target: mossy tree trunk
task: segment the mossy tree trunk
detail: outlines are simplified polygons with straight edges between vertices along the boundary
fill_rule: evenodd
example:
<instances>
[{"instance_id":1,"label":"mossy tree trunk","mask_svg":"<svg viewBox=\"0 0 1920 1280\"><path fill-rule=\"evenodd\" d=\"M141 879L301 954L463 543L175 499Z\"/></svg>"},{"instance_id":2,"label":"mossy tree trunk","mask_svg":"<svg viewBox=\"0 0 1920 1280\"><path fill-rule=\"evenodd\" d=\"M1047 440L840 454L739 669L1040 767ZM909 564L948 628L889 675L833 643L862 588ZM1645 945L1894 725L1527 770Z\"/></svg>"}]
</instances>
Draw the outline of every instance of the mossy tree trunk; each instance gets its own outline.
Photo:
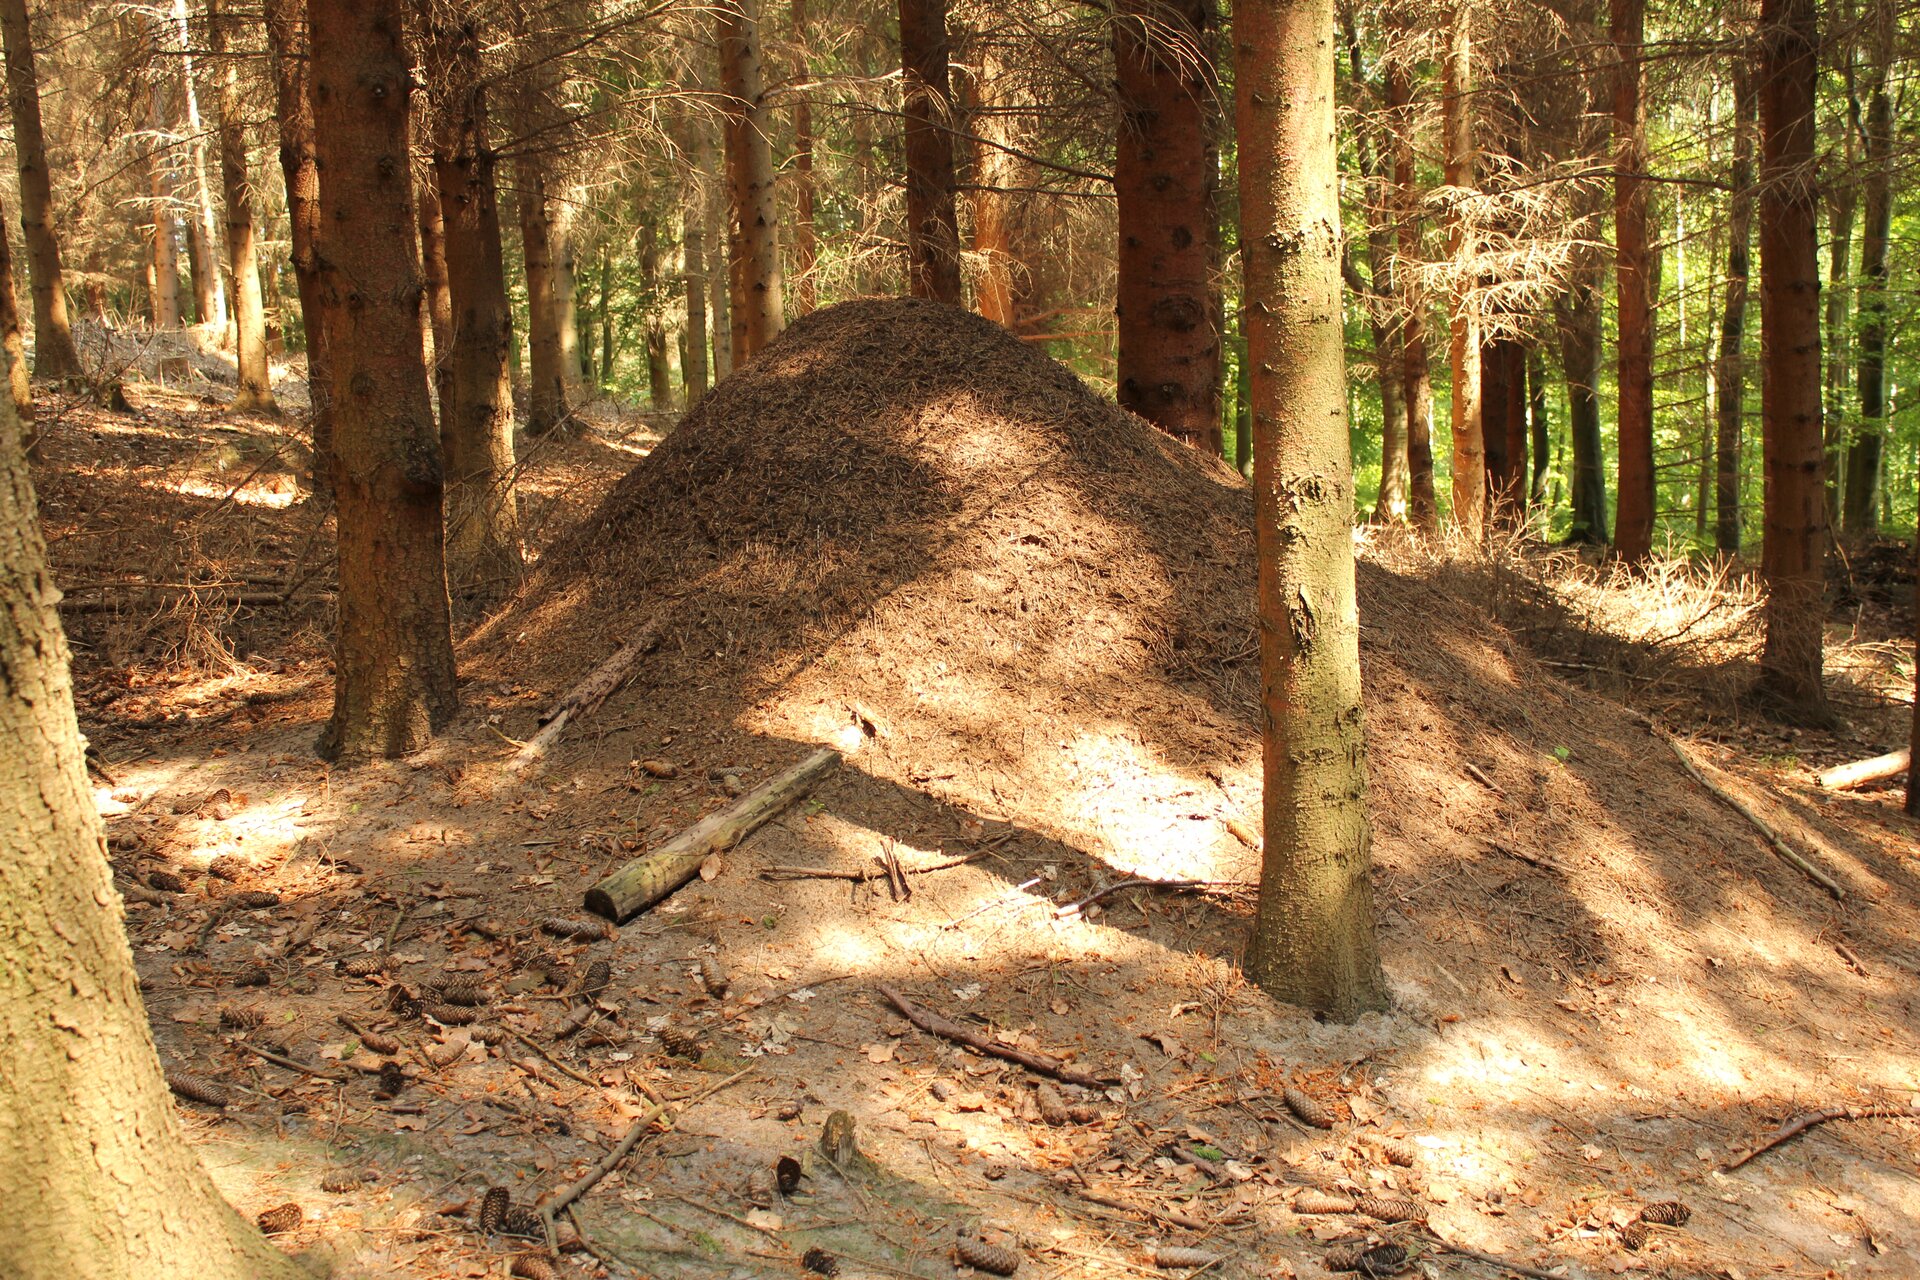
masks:
<instances>
[{"instance_id":1,"label":"mossy tree trunk","mask_svg":"<svg viewBox=\"0 0 1920 1280\"><path fill-rule=\"evenodd\" d=\"M1263 710L1265 862L1248 972L1272 996L1345 1019L1386 1005L1386 992L1374 934L1352 526L1353 488L1346 424L1335 118L1333 0L1278 0L1244 8L1235 21L1237 121L1246 322L1251 379Z\"/></svg>"}]
</instances>

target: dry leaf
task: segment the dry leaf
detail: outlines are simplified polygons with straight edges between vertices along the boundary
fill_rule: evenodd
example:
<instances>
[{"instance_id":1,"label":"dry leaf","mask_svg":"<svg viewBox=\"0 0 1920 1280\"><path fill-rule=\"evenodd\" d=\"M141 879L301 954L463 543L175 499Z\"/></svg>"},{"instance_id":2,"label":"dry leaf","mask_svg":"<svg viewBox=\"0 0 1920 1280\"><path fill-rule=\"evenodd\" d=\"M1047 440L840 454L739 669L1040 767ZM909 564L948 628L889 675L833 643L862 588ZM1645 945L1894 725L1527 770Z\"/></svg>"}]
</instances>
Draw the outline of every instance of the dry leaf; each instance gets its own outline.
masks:
<instances>
[{"instance_id":1,"label":"dry leaf","mask_svg":"<svg viewBox=\"0 0 1920 1280\"><path fill-rule=\"evenodd\" d=\"M862 1046L862 1050L870 1062L877 1064L891 1063L894 1059L898 1046L898 1041L881 1044L870 1044Z\"/></svg>"},{"instance_id":2,"label":"dry leaf","mask_svg":"<svg viewBox=\"0 0 1920 1280\"><path fill-rule=\"evenodd\" d=\"M708 855L702 862L699 869L699 874L702 881L712 881L721 873L724 863L721 855L716 852Z\"/></svg>"}]
</instances>

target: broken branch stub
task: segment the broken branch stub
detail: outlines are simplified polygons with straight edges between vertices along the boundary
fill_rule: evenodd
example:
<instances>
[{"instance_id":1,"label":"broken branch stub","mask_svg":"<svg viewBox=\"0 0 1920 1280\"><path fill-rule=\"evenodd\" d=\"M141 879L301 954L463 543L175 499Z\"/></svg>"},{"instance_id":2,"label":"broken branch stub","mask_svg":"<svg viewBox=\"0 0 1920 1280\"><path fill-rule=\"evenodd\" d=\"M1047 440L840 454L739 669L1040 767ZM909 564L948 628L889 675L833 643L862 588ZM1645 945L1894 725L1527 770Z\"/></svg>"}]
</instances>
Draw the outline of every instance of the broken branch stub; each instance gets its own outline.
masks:
<instances>
[{"instance_id":1,"label":"broken branch stub","mask_svg":"<svg viewBox=\"0 0 1920 1280\"><path fill-rule=\"evenodd\" d=\"M583 900L586 909L617 924L659 902L697 875L706 857L732 847L804 795L842 762L839 753L831 749L821 749L721 810L706 817L659 848L622 865L590 889Z\"/></svg>"}]
</instances>

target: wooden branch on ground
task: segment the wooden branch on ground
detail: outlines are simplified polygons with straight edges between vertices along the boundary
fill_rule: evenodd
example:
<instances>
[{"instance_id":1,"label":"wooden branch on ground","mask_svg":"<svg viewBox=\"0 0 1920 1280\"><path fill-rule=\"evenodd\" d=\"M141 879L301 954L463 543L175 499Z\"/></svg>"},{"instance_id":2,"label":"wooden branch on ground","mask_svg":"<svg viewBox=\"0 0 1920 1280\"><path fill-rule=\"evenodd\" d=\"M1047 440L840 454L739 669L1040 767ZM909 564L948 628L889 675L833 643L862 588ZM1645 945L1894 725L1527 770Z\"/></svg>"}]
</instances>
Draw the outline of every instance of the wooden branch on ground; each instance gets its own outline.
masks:
<instances>
[{"instance_id":1,"label":"wooden branch on ground","mask_svg":"<svg viewBox=\"0 0 1920 1280\"><path fill-rule=\"evenodd\" d=\"M549 708L542 716L542 726L508 762L509 772L520 772L543 756L570 723L589 714L623 684L638 661L658 645L661 638L661 629L657 623L649 623L631 640Z\"/></svg>"},{"instance_id":2,"label":"wooden branch on ground","mask_svg":"<svg viewBox=\"0 0 1920 1280\"><path fill-rule=\"evenodd\" d=\"M288 1057L267 1050L255 1045L244 1039L239 1039L235 1043L240 1047L260 1058L291 1071L313 1078L336 1082L343 1082L351 1078L310 1066Z\"/></svg>"},{"instance_id":3,"label":"wooden branch on ground","mask_svg":"<svg viewBox=\"0 0 1920 1280\"><path fill-rule=\"evenodd\" d=\"M1920 1107L1904 1105L1871 1105L1867 1106L1830 1106L1803 1113L1786 1121L1761 1143L1723 1166L1723 1172L1732 1172L1763 1154L1813 1128L1834 1120L1857 1120L1877 1118L1920 1118Z\"/></svg>"},{"instance_id":4,"label":"wooden branch on ground","mask_svg":"<svg viewBox=\"0 0 1920 1280\"><path fill-rule=\"evenodd\" d=\"M937 1013L917 1006L891 987L880 985L876 990L916 1027L936 1036L971 1048L982 1054L1014 1063L1034 1072L1074 1085L1098 1089L1115 1082L1073 1069L1061 1060L1048 1055L1022 1049L962 1025Z\"/></svg>"},{"instance_id":5,"label":"wooden branch on ground","mask_svg":"<svg viewBox=\"0 0 1920 1280\"><path fill-rule=\"evenodd\" d=\"M1497 1255L1490 1254L1451 1242L1441 1237L1429 1227L1423 1236L1444 1252L1470 1259L1507 1271L1539 1280L1565 1280L1561 1273L1531 1267Z\"/></svg>"},{"instance_id":6,"label":"wooden branch on ground","mask_svg":"<svg viewBox=\"0 0 1920 1280\"><path fill-rule=\"evenodd\" d=\"M823 867L775 865L761 868L758 874L760 878L771 881L781 881L807 879L835 879L856 882L884 879L888 874L877 865L869 868L844 869ZM987 856L988 851L981 850L970 854L921 867L900 867L904 874L911 876L941 871L968 864Z\"/></svg>"},{"instance_id":7,"label":"wooden branch on ground","mask_svg":"<svg viewBox=\"0 0 1920 1280\"><path fill-rule=\"evenodd\" d=\"M582 1084L598 1088L598 1083L556 1059L549 1051L532 1039L511 1026L501 1023L501 1028L539 1055L559 1071Z\"/></svg>"},{"instance_id":8,"label":"wooden branch on ground","mask_svg":"<svg viewBox=\"0 0 1920 1280\"><path fill-rule=\"evenodd\" d=\"M1798 852L1749 806L1707 778L1679 741L1656 730L1666 741L1683 768L1700 786L1743 817L1764 837L1777 854L1831 894L1837 900L1845 898L1845 891L1840 884Z\"/></svg>"},{"instance_id":9,"label":"wooden branch on ground","mask_svg":"<svg viewBox=\"0 0 1920 1280\"><path fill-rule=\"evenodd\" d=\"M1846 790L1898 775L1909 770L1911 766L1911 749L1904 749L1869 759L1847 763L1821 771L1817 776L1817 783L1821 788L1831 790Z\"/></svg>"},{"instance_id":10,"label":"wooden branch on ground","mask_svg":"<svg viewBox=\"0 0 1920 1280\"><path fill-rule=\"evenodd\" d=\"M1241 881L1133 879L1111 885L1074 902L1057 907L1054 913L1057 918L1080 914L1085 908L1109 896L1123 892L1140 889L1173 892L1186 892L1210 888L1258 888L1255 884Z\"/></svg>"},{"instance_id":11,"label":"wooden branch on ground","mask_svg":"<svg viewBox=\"0 0 1920 1280\"><path fill-rule=\"evenodd\" d=\"M821 749L722 809L706 817L659 848L617 868L586 892L585 909L618 924L668 896L697 874L707 856L732 847L812 789L817 782L839 766L841 755L832 749Z\"/></svg>"}]
</instances>

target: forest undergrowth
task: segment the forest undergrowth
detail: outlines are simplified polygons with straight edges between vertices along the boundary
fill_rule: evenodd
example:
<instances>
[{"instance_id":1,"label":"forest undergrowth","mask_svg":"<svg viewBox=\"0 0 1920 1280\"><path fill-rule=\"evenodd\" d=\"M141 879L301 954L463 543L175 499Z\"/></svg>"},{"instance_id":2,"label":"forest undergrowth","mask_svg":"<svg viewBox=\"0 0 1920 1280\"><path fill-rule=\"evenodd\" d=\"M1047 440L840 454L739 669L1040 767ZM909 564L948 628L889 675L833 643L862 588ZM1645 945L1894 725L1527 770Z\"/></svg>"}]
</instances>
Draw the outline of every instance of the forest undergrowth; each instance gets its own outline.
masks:
<instances>
[{"instance_id":1,"label":"forest undergrowth","mask_svg":"<svg viewBox=\"0 0 1920 1280\"><path fill-rule=\"evenodd\" d=\"M1784 725L1747 697L1757 591L1746 569L1663 561L1632 577L1515 539L1494 555L1430 554L1385 531L1365 533L1361 585L1379 915L1395 1009L1343 1028L1271 1004L1239 975L1260 828L1253 660L1229 586L1252 562L1231 532L1246 491L1228 469L1188 455L972 331L933 339L905 324L894 354L926 375L910 396L846 353L862 326L823 312L732 379L603 507L660 428L609 409L524 460L522 491L541 557L521 598L476 628L463 651L463 719L411 760L331 770L310 749L328 708L326 518L311 502L292 425L224 415L201 391L128 380L135 418L59 401L44 409L35 477L76 653L79 709L162 1060L210 1087L179 1105L220 1187L246 1212L301 1206L280 1243L341 1275L500 1275L537 1242L481 1229L488 1186L525 1205L590 1173L641 1120L642 1142L559 1220L572 1275L953 1275L956 1231L1014 1250L1023 1275L1320 1276L1342 1247L1389 1241L1429 1275L1560 1274L1906 1276L1920 1269L1912 1119L1829 1122L1730 1171L1782 1121L1811 1107L1920 1104L1915 828L1891 791L1821 792L1814 769L1897 745L1912 669L1911 583L1870 547L1853 553L1827 628L1836 725ZM579 911L584 887L822 744L843 750L839 773L664 903L615 930ZM671 607L660 649L531 774L505 767L546 707L640 624ZM909 1025L877 987L1100 1079L1086 1088L971 1053ZM1841 887L1837 899L1776 855L1751 824L1679 767L1663 736ZM987 358L1001 397L943 391L943 360L975 382ZM1206 892L1101 893L1138 878L1216 881ZM820 1144L837 1112L852 1119L852 1146Z\"/></svg>"}]
</instances>

